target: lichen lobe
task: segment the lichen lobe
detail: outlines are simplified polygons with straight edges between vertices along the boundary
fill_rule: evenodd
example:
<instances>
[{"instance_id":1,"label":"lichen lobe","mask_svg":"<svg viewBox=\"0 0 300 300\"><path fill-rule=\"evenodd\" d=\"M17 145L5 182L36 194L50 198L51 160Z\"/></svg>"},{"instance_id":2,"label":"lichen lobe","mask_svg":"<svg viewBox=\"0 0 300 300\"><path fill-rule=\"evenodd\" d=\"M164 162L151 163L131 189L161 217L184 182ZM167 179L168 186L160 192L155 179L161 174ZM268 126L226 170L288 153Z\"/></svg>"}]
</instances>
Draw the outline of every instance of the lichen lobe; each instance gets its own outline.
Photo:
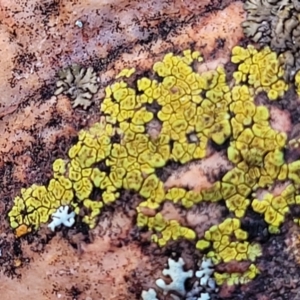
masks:
<instances>
[{"instance_id":1,"label":"lichen lobe","mask_svg":"<svg viewBox=\"0 0 300 300\"><path fill-rule=\"evenodd\" d=\"M65 68L58 73L60 79L56 82L56 86L55 95L64 94L70 97L72 101L72 105L75 109L77 106L81 106L86 110L92 103L93 95L97 93L99 87L97 75L92 67L85 68L75 64L70 67Z\"/></svg>"},{"instance_id":2,"label":"lichen lobe","mask_svg":"<svg viewBox=\"0 0 300 300\"><path fill-rule=\"evenodd\" d=\"M300 57L299 53L300 35L300 24L299 20L300 12L300 5L298 1L292 0L287 1L283 0L279 1L267 0L246 0L244 7L247 13L247 20L242 25L244 29L245 35L252 39L256 43L263 45L269 45L271 49L281 54L280 58L285 66L286 78L293 78L295 74L300 68Z\"/></svg>"}]
</instances>

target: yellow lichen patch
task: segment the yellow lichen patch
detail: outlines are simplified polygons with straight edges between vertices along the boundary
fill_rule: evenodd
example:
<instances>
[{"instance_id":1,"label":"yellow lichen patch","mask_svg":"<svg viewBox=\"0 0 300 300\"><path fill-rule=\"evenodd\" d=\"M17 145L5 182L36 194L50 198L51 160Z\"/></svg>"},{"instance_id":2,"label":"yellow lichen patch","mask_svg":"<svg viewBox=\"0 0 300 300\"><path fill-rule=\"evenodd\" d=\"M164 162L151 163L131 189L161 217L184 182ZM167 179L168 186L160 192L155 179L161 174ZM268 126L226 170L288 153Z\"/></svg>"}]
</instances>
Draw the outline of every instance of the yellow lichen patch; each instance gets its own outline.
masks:
<instances>
[{"instance_id":1,"label":"yellow lichen patch","mask_svg":"<svg viewBox=\"0 0 300 300\"><path fill-rule=\"evenodd\" d=\"M176 240L180 238L191 240L195 240L196 236L195 232L191 229L183 226L178 223L178 221L174 220L167 221L163 219L162 215L159 213L152 217L147 218L147 226L152 230L153 230L159 233L152 235L152 241L156 243L160 246L164 246L171 240Z\"/></svg>"},{"instance_id":2,"label":"yellow lichen patch","mask_svg":"<svg viewBox=\"0 0 300 300\"><path fill-rule=\"evenodd\" d=\"M32 227L37 229L41 223L46 223L49 219L50 215L62 205L66 205L71 204L78 214L80 209L77 202L82 202L84 207L87 202L83 201L88 199L94 187L102 187L107 192L103 196L103 202L113 202L119 195L114 193L116 189L107 177L105 173L96 168L89 168L94 164L102 161L110 154L111 146L111 136L115 134L115 130L110 124L106 124L103 119L86 131L79 132L79 142L69 149L70 162L67 162L61 159L57 159L53 164L54 178L51 179L47 187L34 185L27 189L21 191L21 197L15 197L16 204L9 213L10 220L12 228L20 228L24 223L28 228ZM98 210L94 210L94 206L88 205L85 210L89 212L92 211L91 215L83 220L88 221L92 228L95 224L96 216L95 211L100 214L99 204L95 204Z\"/></svg>"},{"instance_id":3,"label":"yellow lichen patch","mask_svg":"<svg viewBox=\"0 0 300 300\"><path fill-rule=\"evenodd\" d=\"M171 188L172 189L169 189L167 195L166 193L165 199L168 200L175 202L173 203L177 203L179 202L186 208L190 208L196 204L202 201L203 198L202 197L201 193L199 193L192 191L188 191L182 188Z\"/></svg>"},{"instance_id":4,"label":"yellow lichen patch","mask_svg":"<svg viewBox=\"0 0 300 300\"><path fill-rule=\"evenodd\" d=\"M295 190L293 185L288 185L285 189L281 194L282 195L274 196L269 193L265 194L262 200L254 199L252 205L253 210L259 213L264 215L265 222L269 224L269 230L272 234L278 232L280 225L284 222L286 213L290 212L289 211L289 205L296 204L297 199L298 199L295 195Z\"/></svg>"},{"instance_id":5,"label":"yellow lichen patch","mask_svg":"<svg viewBox=\"0 0 300 300\"><path fill-rule=\"evenodd\" d=\"M235 219L228 218L220 224L212 226L209 230L205 232L204 239L198 241L196 245L196 249L203 250L208 248L212 248L210 252L208 252L207 257L211 258L214 263L227 262L234 260L239 261L246 260L255 261L257 257L261 255L261 250L259 245L255 243L251 244L247 241L248 233L240 228L241 224L239 219L233 218Z\"/></svg>"},{"instance_id":6,"label":"yellow lichen patch","mask_svg":"<svg viewBox=\"0 0 300 300\"><path fill-rule=\"evenodd\" d=\"M254 279L260 272L258 268L253 264L251 264L247 270L243 273L237 273L239 272L233 273L222 273L214 272L214 277L216 281L217 285L221 285L225 283L230 286L235 285L241 284L245 284Z\"/></svg>"},{"instance_id":7,"label":"yellow lichen patch","mask_svg":"<svg viewBox=\"0 0 300 300\"><path fill-rule=\"evenodd\" d=\"M300 71L298 71L295 76L295 81L296 91L299 97L300 95Z\"/></svg>"},{"instance_id":8,"label":"yellow lichen patch","mask_svg":"<svg viewBox=\"0 0 300 300\"><path fill-rule=\"evenodd\" d=\"M287 165L288 169L287 177L291 180L298 186L299 186L300 182L300 168L299 170L300 165L300 161L295 161Z\"/></svg>"},{"instance_id":9,"label":"yellow lichen patch","mask_svg":"<svg viewBox=\"0 0 300 300\"><path fill-rule=\"evenodd\" d=\"M245 49L239 46L234 47L232 51L233 55L231 61L238 64L238 69L233 75L237 84L246 82L250 85L254 87L257 92L262 91L267 92L270 100L275 100L284 95L288 88L288 84L283 79L284 72L281 66L276 53L271 51L270 47L264 47L261 51L257 51L253 46L250 45Z\"/></svg>"},{"instance_id":10,"label":"yellow lichen patch","mask_svg":"<svg viewBox=\"0 0 300 300\"><path fill-rule=\"evenodd\" d=\"M86 211L86 213L83 219L83 223L84 222L87 224L89 224L90 228L94 228L96 224L97 217L100 215L101 209L103 207L103 203L100 201L93 201L89 199L87 199L83 201L83 204Z\"/></svg>"},{"instance_id":11,"label":"yellow lichen patch","mask_svg":"<svg viewBox=\"0 0 300 300\"><path fill-rule=\"evenodd\" d=\"M9 213L11 227L16 229L16 235L20 236L30 232L32 228L37 229L41 223L46 223L49 219L50 215L59 207L62 205L68 205L74 198L71 181L61 175L57 176L50 180L48 187L43 186L33 185L30 188L21 190L21 196L17 196L14 200L15 205Z\"/></svg>"},{"instance_id":12,"label":"yellow lichen patch","mask_svg":"<svg viewBox=\"0 0 300 300\"><path fill-rule=\"evenodd\" d=\"M17 230L16 234L20 236L21 233L26 233L31 230L22 230L22 229L30 227L37 229L40 224L40 214L46 223L51 213L51 207L54 203L49 202L46 196L48 193L47 189L43 186L39 186L34 184L30 188L21 190L21 196L17 196L14 200L14 206L8 215L10 220L11 227Z\"/></svg>"},{"instance_id":13,"label":"yellow lichen patch","mask_svg":"<svg viewBox=\"0 0 300 300\"><path fill-rule=\"evenodd\" d=\"M66 170L66 162L62 159L56 159L53 164L53 167L54 177L60 176L65 174Z\"/></svg>"},{"instance_id":14,"label":"yellow lichen patch","mask_svg":"<svg viewBox=\"0 0 300 300\"><path fill-rule=\"evenodd\" d=\"M131 68L129 69L125 69L121 70L121 72L120 73L116 75L116 79L120 78L121 77L126 77L128 78L134 74L136 70L134 69L136 68Z\"/></svg>"},{"instance_id":15,"label":"yellow lichen patch","mask_svg":"<svg viewBox=\"0 0 300 300\"><path fill-rule=\"evenodd\" d=\"M263 217L268 224L271 233L278 232L290 205L300 204L298 192L300 184L300 160L286 162L284 152L288 139L287 134L271 127L269 107L258 105L255 98L259 92L265 93L270 101L283 96L289 85L283 80L283 72L276 54L266 47L259 51L250 45L246 48L233 47L231 60L236 66L233 82L229 82L223 67L201 73L196 72L195 68L203 59L198 51L185 50L182 55L166 54L162 61L156 62L153 67L154 75L131 80L130 84L119 78L131 76L134 69L121 71L116 82L105 88L105 96L100 107L102 118L89 129L81 130L78 135L78 142L69 149L67 159L56 159L53 164L53 177L46 186L33 186L21 190L21 195L14 198L14 205L8 215L11 227L16 231L16 235L20 236L48 221L50 215L62 205L69 205L82 220L92 228L97 224L98 217L105 206L114 205L117 200L124 201L121 196L124 190L134 192L139 200L136 206L136 223L138 227L148 228L152 233L152 241L163 247L179 239L198 240L195 247L201 251L208 251L207 256L215 262L246 261L255 262L262 252L259 244L249 242L247 232L241 228L241 219L249 213L249 206ZM216 170L218 180L210 182L209 187L196 191L190 189L188 184L167 188L165 184L167 175L174 165L181 166L200 160L220 150L230 163L231 167L227 172ZM166 219L161 210L167 200L178 210L188 210L206 202L218 202L218 206L224 203L232 216L207 230L204 236L197 237L196 232L178 221ZM246 283L259 273L254 264L243 274L220 274L216 276L218 284ZM270 189L278 182L286 182L290 183L280 195L265 194L263 200L255 199L257 189Z\"/></svg>"},{"instance_id":16,"label":"yellow lichen patch","mask_svg":"<svg viewBox=\"0 0 300 300\"><path fill-rule=\"evenodd\" d=\"M248 197L253 188L252 183L249 183L243 169L236 167L226 173L222 179L221 188L221 193L226 203L227 208L231 211L235 213L236 217L243 217L250 203L250 200L246 198Z\"/></svg>"},{"instance_id":17,"label":"yellow lichen patch","mask_svg":"<svg viewBox=\"0 0 300 300\"><path fill-rule=\"evenodd\" d=\"M155 231L157 233L152 235L152 241L156 243L160 246L164 246L171 240L176 240L182 238L190 240L195 240L196 236L195 232L189 228L180 225L178 221L174 220L169 221L164 219L161 213L157 213L154 217L150 217L146 216L139 211L137 218L137 224L139 227L143 227L147 226L151 230Z\"/></svg>"}]
</instances>

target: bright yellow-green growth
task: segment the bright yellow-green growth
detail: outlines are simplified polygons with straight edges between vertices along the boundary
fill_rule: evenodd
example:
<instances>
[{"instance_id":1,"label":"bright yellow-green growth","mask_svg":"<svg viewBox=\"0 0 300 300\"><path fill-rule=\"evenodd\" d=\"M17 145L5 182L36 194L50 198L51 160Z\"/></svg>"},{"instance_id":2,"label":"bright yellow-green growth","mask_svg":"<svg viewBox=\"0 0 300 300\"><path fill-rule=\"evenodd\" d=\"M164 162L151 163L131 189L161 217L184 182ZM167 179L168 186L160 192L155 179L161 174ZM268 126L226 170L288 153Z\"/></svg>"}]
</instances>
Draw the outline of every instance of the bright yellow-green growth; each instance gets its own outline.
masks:
<instances>
[{"instance_id":1,"label":"bright yellow-green growth","mask_svg":"<svg viewBox=\"0 0 300 300\"><path fill-rule=\"evenodd\" d=\"M116 79L123 77L127 77L128 78L134 74L136 70L134 69L136 68L133 68L129 69L123 69L120 73L116 75Z\"/></svg>"},{"instance_id":2,"label":"bright yellow-green growth","mask_svg":"<svg viewBox=\"0 0 300 300\"><path fill-rule=\"evenodd\" d=\"M233 74L237 84L246 83L254 87L257 92L262 91L267 92L269 100L275 100L284 95L284 93L288 88L288 84L283 79L284 71L280 64L276 53L271 51L270 47L265 47L260 51L256 50L251 44L246 49L239 46L233 47L231 62L238 64L238 70Z\"/></svg>"},{"instance_id":3,"label":"bright yellow-green growth","mask_svg":"<svg viewBox=\"0 0 300 300\"><path fill-rule=\"evenodd\" d=\"M156 242L160 246L165 246L169 240L176 240L180 238L184 238L190 240L195 240L196 236L195 232L189 228L182 226L175 220L166 221L161 214L162 213L158 213L153 217L148 217L141 213L138 213L137 220L137 224L139 227L148 226L149 229L158 232L152 235L152 241Z\"/></svg>"},{"instance_id":4,"label":"bright yellow-green growth","mask_svg":"<svg viewBox=\"0 0 300 300\"><path fill-rule=\"evenodd\" d=\"M53 212L61 205L70 205L77 215L83 216L83 221L93 228L104 206L113 204L120 196L122 189L136 192L141 200L136 208L137 214L137 227L146 227L152 231L152 241L163 247L171 240L186 239L196 243L195 249L208 252L207 256L217 263L235 260L254 262L262 252L260 244L248 242L248 233L241 228L241 221L250 206L266 220L271 233L278 232L291 204L299 204L298 188L300 184L300 161L288 163L285 159L283 151L288 141L287 134L271 128L269 107L255 104L255 96L261 92L266 92L270 100L275 100L283 96L288 87L283 78L283 72L276 54L268 48L258 51L250 45L248 48L234 47L231 61L237 65L233 82L228 82L225 71L222 67L200 74L194 68L203 60L199 53L186 50L181 57L170 53L153 66L154 76L140 78L133 84L120 79L106 89L106 95L101 105L102 119L91 128L80 131L78 142L70 148L67 160L57 159L53 165L54 175L47 186L34 185L21 191L21 195L15 198L13 207L9 213L10 226L15 229L18 237L33 229L38 229L41 223L46 223ZM213 149L212 145L226 147L228 160L232 163L232 168L218 181L214 182L210 188L197 192L180 187L165 188L164 182L157 174L170 162L184 164L207 157ZM234 217L228 218L206 231L204 236L197 236L196 232L175 220L165 219L160 211L164 202L169 201L187 210L204 201L214 202L224 200L227 207ZM252 264L244 274L216 274L217 283L245 283L254 278L260 271ZM291 182L279 197L268 193L261 199L255 199L257 189L269 189L277 182L287 181ZM130 77L134 70L125 69L117 77ZM148 210L154 212L150 216L144 213Z\"/></svg>"},{"instance_id":5,"label":"bright yellow-green growth","mask_svg":"<svg viewBox=\"0 0 300 300\"><path fill-rule=\"evenodd\" d=\"M289 205L296 204L300 204L300 196L296 196L295 189L293 185L288 185L285 189L281 194L282 195L274 196L269 193L265 194L262 200L254 199L252 203L252 208L257 212L264 215L265 222L269 224L269 231L273 233L279 232L279 227L284 222L285 214L289 212Z\"/></svg>"},{"instance_id":6,"label":"bright yellow-green growth","mask_svg":"<svg viewBox=\"0 0 300 300\"><path fill-rule=\"evenodd\" d=\"M259 244L255 243L250 244L247 240L248 238L248 233L241 229L241 224L239 219L233 219L229 218L217 226L212 226L209 230L205 232L204 239L198 241L196 245L196 249L203 250L208 248L211 246L213 250L207 253L207 257L212 259L215 264L222 262L229 262L233 260L239 261L246 260L255 261L257 257L261 255L261 249Z\"/></svg>"},{"instance_id":7,"label":"bright yellow-green growth","mask_svg":"<svg viewBox=\"0 0 300 300\"><path fill-rule=\"evenodd\" d=\"M214 275L216 282L217 285L221 285L225 283L230 286L235 285L241 284L245 284L252 280L260 273L257 267L253 264L251 264L247 270L243 273L237 273L239 272L233 273L221 273L215 272Z\"/></svg>"},{"instance_id":8,"label":"bright yellow-green growth","mask_svg":"<svg viewBox=\"0 0 300 300\"><path fill-rule=\"evenodd\" d=\"M298 71L295 76L295 81L296 91L299 97L300 95L300 71Z\"/></svg>"}]
</instances>

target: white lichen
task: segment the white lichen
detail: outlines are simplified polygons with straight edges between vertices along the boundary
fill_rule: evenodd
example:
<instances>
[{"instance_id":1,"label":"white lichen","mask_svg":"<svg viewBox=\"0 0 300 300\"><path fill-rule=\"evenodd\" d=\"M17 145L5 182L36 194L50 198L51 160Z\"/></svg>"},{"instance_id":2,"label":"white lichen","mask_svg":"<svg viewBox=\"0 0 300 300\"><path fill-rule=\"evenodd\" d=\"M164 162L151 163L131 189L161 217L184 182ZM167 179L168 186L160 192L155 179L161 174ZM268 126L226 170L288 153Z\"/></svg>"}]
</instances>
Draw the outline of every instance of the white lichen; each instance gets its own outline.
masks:
<instances>
[{"instance_id":1,"label":"white lichen","mask_svg":"<svg viewBox=\"0 0 300 300\"><path fill-rule=\"evenodd\" d=\"M78 20L75 22L75 25L80 28L84 27L83 26L83 25L82 21Z\"/></svg>"},{"instance_id":2,"label":"white lichen","mask_svg":"<svg viewBox=\"0 0 300 300\"><path fill-rule=\"evenodd\" d=\"M203 258L199 271L196 272L196 277L200 279L200 284L201 286L206 287L206 286L213 290L217 289L216 288L216 285L215 280L211 277L214 271L213 267L214 267L213 263L212 263L211 259L209 259Z\"/></svg>"},{"instance_id":3,"label":"white lichen","mask_svg":"<svg viewBox=\"0 0 300 300\"><path fill-rule=\"evenodd\" d=\"M193 276L193 272L192 270L186 271L184 271L183 267L185 263L184 262L182 258L179 258L178 262L169 257L168 261L169 269L164 269L162 273L163 273L164 276L170 276L172 280L172 282L168 284L166 284L164 280L160 279L156 280L156 285L163 290L163 292L165 295L172 291L177 293L183 296L186 294L185 285L185 281Z\"/></svg>"},{"instance_id":4,"label":"white lichen","mask_svg":"<svg viewBox=\"0 0 300 300\"><path fill-rule=\"evenodd\" d=\"M158 300L156 292L154 289L151 288L147 291L142 291L142 295L141 295L143 300Z\"/></svg>"},{"instance_id":5,"label":"white lichen","mask_svg":"<svg viewBox=\"0 0 300 300\"><path fill-rule=\"evenodd\" d=\"M196 281L193 286L191 290L187 293L185 300L209 300L210 298L210 293L203 290L205 289L201 286L200 285L198 281Z\"/></svg>"},{"instance_id":6,"label":"white lichen","mask_svg":"<svg viewBox=\"0 0 300 300\"><path fill-rule=\"evenodd\" d=\"M211 292L213 292L217 291L216 283L212 276L214 272L214 266L211 260L212 259L206 258L204 257L199 267L199 271L196 271L195 276L200 280L195 282L192 288L187 294L186 300L209 300Z\"/></svg>"},{"instance_id":7,"label":"white lichen","mask_svg":"<svg viewBox=\"0 0 300 300\"><path fill-rule=\"evenodd\" d=\"M62 206L58 208L57 211L52 214L52 222L47 226L53 231L55 231L55 228L61 225L63 225L67 227L72 227L75 222L75 218L74 220L75 214L75 212L72 212L68 213L69 209L69 206Z\"/></svg>"},{"instance_id":8,"label":"white lichen","mask_svg":"<svg viewBox=\"0 0 300 300\"><path fill-rule=\"evenodd\" d=\"M200 297L196 300L210 300L210 295L207 293L201 293Z\"/></svg>"},{"instance_id":9,"label":"white lichen","mask_svg":"<svg viewBox=\"0 0 300 300\"><path fill-rule=\"evenodd\" d=\"M164 279L157 279L156 284L162 291L163 295L168 295L168 299L177 300L183 299L186 300L211 300L211 294L217 291L216 283L212 276L214 272L214 266L211 259L204 257L201 262L199 266L199 270L195 272L192 270L184 271L184 264L185 266L184 260L180 257L177 262L171 258L168 259L168 264L169 268L162 271L162 274L171 278L172 281L170 283L166 283ZM155 290L150 288L148 291L143 291L141 296L143 300L158 300L157 295ZM186 279L194 277L200 279L195 281L191 290L186 291L185 286Z\"/></svg>"}]
</instances>

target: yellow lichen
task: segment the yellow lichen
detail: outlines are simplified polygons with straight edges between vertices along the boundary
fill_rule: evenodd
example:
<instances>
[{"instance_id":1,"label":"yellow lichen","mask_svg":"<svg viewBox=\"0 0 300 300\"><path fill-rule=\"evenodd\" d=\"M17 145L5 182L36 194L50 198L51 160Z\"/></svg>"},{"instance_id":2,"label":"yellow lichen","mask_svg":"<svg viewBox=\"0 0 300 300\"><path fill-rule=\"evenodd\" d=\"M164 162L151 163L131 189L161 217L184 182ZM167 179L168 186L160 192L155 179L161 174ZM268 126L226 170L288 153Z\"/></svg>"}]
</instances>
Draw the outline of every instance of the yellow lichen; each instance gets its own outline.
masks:
<instances>
[{"instance_id":1,"label":"yellow lichen","mask_svg":"<svg viewBox=\"0 0 300 300\"><path fill-rule=\"evenodd\" d=\"M273 129L270 123L270 113L267 106L257 105L254 98L259 92L265 92L270 100L275 100L283 96L288 87L276 54L267 47L259 51L251 46L244 48L238 46L233 48L231 61L238 66L233 75L236 82L228 82L225 71L222 67L200 74L195 71L193 63L198 64L203 60L198 51L184 50L182 57L169 53L161 61L154 64L153 69L159 79L139 78L136 82L137 90L122 79L105 88L105 97L101 103L102 119L90 128L79 132L78 142L68 150L68 160L57 159L53 164L54 175L47 186L34 185L21 191L21 195L14 198L14 205L8 215L11 227L16 230L17 237L25 234L47 222L51 214L62 205L70 205L77 214L83 217L83 221L93 229L104 206L114 204L124 190L134 191L140 199L137 208L136 225L152 231L152 241L163 247L173 240L186 239L196 243L195 248L201 251L208 251L207 256L215 262L246 261L255 262L262 252L260 244L248 242L248 233L241 228L241 221L250 206L267 221L271 233L278 232L290 205L299 204L298 188L300 183L300 161L286 162L283 149L288 142L286 133ZM196 191L174 186L167 189L159 171L171 162L181 165L207 157L213 147L227 147L227 157L233 167L219 179L200 191ZM203 202L215 202L225 200L226 206L233 216L212 227L200 238L192 228L186 227L177 220L166 220L160 212L164 202L168 201L187 210ZM217 283L245 283L254 278L260 271L252 264L244 274L216 274ZM292 182L278 197L268 193L261 199L256 199L255 193L259 188L264 189L274 186L274 182ZM120 73L118 77L132 75L126 70ZM156 212L150 216L143 213L149 209Z\"/></svg>"},{"instance_id":2,"label":"yellow lichen","mask_svg":"<svg viewBox=\"0 0 300 300\"><path fill-rule=\"evenodd\" d=\"M251 44L246 49L239 46L234 47L232 51L232 62L239 64L238 69L233 75L236 81L236 84L247 82L249 85L254 87L257 92L262 91L267 92L269 100L275 100L282 96L288 88L288 84L283 79L284 72L281 66L276 53L271 51L270 47L265 47L260 51L256 50Z\"/></svg>"},{"instance_id":3,"label":"yellow lichen","mask_svg":"<svg viewBox=\"0 0 300 300\"><path fill-rule=\"evenodd\" d=\"M221 224L212 226L209 230L205 232L204 239L198 241L196 245L196 249L203 250L212 246L212 250L207 255L214 263L227 262L234 260L240 261L243 260L248 260L255 261L256 257L261 255L261 251L259 245L254 243L252 244L246 241L248 237L248 233L240 228L241 224L239 219L234 218L234 219L229 218L224 220ZM256 253L253 249L257 249Z\"/></svg>"},{"instance_id":4,"label":"yellow lichen","mask_svg":"<svg viewBox=\"0 0 300 300\"><path fill-rule=\"evenodd\" d=\"M252 280L260 273L257 267L253 264L251 264L247 270L243 273L221 273L215 272L214 275L217 285L221 285L225 283L230 286L232 285L245 284Z\"/></svg>"},{"instance_id":5,"label":"yellow lichen","mask_svg":"<svg viewBox=\"0 0 300 300\"><path fill-rule=\"evenodd\" d=\"M130 68L132 69L124 69L120 71L120 73L116 75L116 79L117 79L121 77L127 77L127 78L133 75L135 72L136 71L135 68Z\"/></svg>"}]
</instances>

